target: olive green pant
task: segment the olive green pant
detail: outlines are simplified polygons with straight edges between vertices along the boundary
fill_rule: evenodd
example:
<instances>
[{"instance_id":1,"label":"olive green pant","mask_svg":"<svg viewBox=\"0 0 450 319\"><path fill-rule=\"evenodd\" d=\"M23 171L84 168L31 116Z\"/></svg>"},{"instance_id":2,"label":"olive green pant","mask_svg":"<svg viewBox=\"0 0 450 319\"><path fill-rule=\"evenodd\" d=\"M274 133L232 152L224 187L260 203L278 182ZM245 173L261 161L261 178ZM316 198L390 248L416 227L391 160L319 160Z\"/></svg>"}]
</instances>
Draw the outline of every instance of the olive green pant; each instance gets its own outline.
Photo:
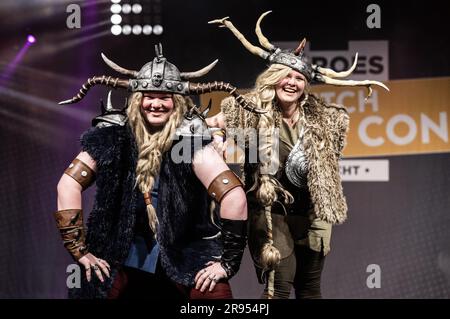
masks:
<instances>
[{"instance_id":1,"label":"olive green pant","mask_svg":"<svg viewBox=\"0 0 450 319\"><path fill-rule=\"evenodd\" d=\"M308 216L272 214L273 245L280 251L282 259L275 269L274 292L273 298L289 298L293 286L295 290L295 296L300 299L313 298L321 298L320 284L322 271L324 266L325 256L330 252L330 242L333 225L314 217L313 213ZM249 217L249 246L255 265L258 280L262 283L267 281L267 273L263 274L260 261L260 254L264 245L267 241L267 222L263 210L253 210ZM267 282L263 296L267 298Z\"/></svg>"},{"instance_id":2,"label":"olive green pant","mask_svg":"<svg viewBox=\"0 0 450 319\"><path fill-rule=\"evenodd\" d=\"M281 260L279 264L275 269L274 292L273 299L289 299L292 287L294 287L296 299L317 299L321 298L321 276L325 260L324 253L315 251L304 245L295 245L293 253L289 256ZM262 298L267 299L267 282Z\"/></svg>"}]
</instances>

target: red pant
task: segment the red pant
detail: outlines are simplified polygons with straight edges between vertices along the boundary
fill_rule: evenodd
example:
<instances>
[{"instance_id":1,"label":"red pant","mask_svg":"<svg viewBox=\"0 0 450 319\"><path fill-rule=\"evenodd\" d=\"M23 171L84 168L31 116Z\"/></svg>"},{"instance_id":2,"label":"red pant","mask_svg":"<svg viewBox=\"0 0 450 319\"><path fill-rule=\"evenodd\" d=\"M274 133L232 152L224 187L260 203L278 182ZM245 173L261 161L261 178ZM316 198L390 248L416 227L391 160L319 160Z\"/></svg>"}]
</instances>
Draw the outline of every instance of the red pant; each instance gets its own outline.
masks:
<instances>
[{"instance_id":1,"label":"red pant","mask_svg":"<svg viewBox=\"0 0 450 319\"><path fill-rule=\"evenodd\" d=\"M217 283L212 292L207 289L202 293L198 288L198 290L193 287L189 287L178 285L177 286L180 290L187 298L192 299L233 299L232 293L230 285L228 281L222 281Z\"/></svg>"},{"instance_id":2,"label":"red pant","mask_svg":"<svg viewBox=\"0 0 450 319\"><path fill-rule=\"evenodd\" d=\"M182 300L187 299L233 299L230 285L227 280L218 282L212 292L207 291L203 292L192 287L187 287L179 284L175 284L160 271L157 275L147 273L133 268L123 267L116 275L112 286L108 294L108 299L172 299Z\"/></svg>"},{"instance_id":3,"label":"red pant","mask_svg":"<svg viewBox=\"0 0 450 319\"><path fill-rule=\"evenodd\" d=\"M116 275L112 286L108 293L108 299L139 299L180 300L184 300L185 296L181 293L175 284L161 272L157 272L157 274L152 274L132 268L127 267L123 267Z\"/></svg>"}]
</instances>

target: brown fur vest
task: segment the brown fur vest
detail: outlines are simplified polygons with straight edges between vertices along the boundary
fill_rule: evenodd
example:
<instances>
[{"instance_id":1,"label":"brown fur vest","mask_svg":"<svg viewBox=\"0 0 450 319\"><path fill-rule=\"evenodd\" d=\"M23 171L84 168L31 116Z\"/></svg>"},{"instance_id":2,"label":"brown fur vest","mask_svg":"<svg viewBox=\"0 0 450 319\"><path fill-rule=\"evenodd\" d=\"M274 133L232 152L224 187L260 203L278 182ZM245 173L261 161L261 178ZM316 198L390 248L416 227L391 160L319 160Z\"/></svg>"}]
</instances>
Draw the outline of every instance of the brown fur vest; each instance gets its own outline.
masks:
<instances>
[{"instance_id":1,"label":"brown fur vest","mask_svg":"<svg viewBox=\"0 0 450 319\"><path fill-rule=\"evenodd\" d=\"M315 95L310 94L307 101L303 106L304 118L303 124L304 128L304 148L308 163L309 170L308 175L308 186L314 208L315 215L320 219L333 224L341 224L347 219L347 206L342 187L339 171L339 160L346 142L346 137L349 126L349 116L345 107L334 104L328 104ZM242 109L235 102L234 98L230 97L223 100L221 104L221 110L224 115L227 129L244 128L258 128L258 116ZM274 115L275 127L279 127L281 122L281 111L275 110ZM254 101L254 93L248 93L245 98Z\"/></svg>"}]
</instances>

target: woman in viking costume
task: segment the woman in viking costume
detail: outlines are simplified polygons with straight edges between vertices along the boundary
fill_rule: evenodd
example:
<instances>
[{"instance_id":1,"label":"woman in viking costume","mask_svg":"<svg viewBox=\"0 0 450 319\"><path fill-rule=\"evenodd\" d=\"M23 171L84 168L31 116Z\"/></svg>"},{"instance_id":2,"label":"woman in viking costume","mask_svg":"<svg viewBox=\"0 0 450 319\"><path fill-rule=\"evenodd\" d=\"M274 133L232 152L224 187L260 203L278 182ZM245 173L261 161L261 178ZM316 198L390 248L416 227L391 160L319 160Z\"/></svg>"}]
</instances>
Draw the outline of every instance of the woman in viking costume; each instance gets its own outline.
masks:
<instances>
[{"instance_id":1,"label":"woman in viking costume","mask_svg":"<svg viewBox=\"0 0 450 319\"><path fill-rule=\"evenodd\" d=\"M267 112L258 114L241 110L233 97L222 100L221 113L207 120L210 126L220 126L227 129L227 133L236 137L238 129L258 129L258 163L249 163L248 159L243 167L249 208L249 247L260 282L266 284L263 297L274 298L288 298L293 285L296 298L321 298L320 280L325 258L330 250L331 225L343 223L347 217L347 207L341 184L338 161L342 154L349 125L349 116L344 106L326 103L320 98L309 92L309 83L314 82L345 86L366 86L371 94L371 84L387 88L384 84L374 81L356 81L339 79L349 76L356 66L356 60L348 71L338 72L311 64L304 55L305 38L294 51L277 49L262 33L259 23L270 11L261 15L256 24L256 33L262 48L251 45L227 18L211 21L229 29L250 52L268 61L269 67L257 77L254 90L244 96L248 103ZM248 134L245 138L246 155L253 145ZM274 147L278 142L280 147Z\"/></svg>"},{"instance_id":2,"label":"woman in viking costume","mask_svg":"<svg viewBox=\"0 0 450 319\"><path fill-rule=\"evenodd\" d=\"M199 133L191 121L203 119L206 113L200 113L185 95L221 90L227 91L243 103L243 107L250 108L230 84L221 82L207 83L192 83L187 80L202 76L211 70L217 61L196 72L180 72L176 66L166 60L160 44L156 49L156 57L139 71L129 70L119 66L102 54L103 60L112 68L131 79L96 76L88 79L76 96L59 104L68 104L80 101L92 86L98 84L131 90L128 106L122 110L114 109L109 100L103 114L93 120L93 127L81 136L82 151L66 169L58 184L58 211L54 214L65 246L75 260L83 266L81 288L71 289L69 295L74 298L174 297L173 290L168 289L168 282L187 298L232 298L228 281L238 271L246 241L247 208L245 195L239 180L211 145L211 131L207 129ZM86 233L83 223L82 192L95 182L97 187L94 206L88 218ZM212 202L218 203L219 210L211 210ZM183 128L178 135L177 128Z\"/></svg>"}]
</instances>

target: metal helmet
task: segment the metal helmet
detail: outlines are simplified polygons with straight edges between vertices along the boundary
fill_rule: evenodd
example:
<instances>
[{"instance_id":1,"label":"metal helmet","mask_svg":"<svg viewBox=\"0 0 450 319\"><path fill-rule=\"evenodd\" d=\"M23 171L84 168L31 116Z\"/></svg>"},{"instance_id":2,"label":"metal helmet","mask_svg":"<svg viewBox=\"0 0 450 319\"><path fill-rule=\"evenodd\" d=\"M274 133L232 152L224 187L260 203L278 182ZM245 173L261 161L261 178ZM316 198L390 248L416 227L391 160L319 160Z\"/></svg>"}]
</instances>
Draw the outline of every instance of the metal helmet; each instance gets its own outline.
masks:
<instances>
[{"instance_id":1,"label":"metal helmet","mask_svg":"<svg viewBox=\"0 0 450 319\"><path fill-rule=\"evenodd\" d=\"M346 80L342 80L337 78L344 78L350 75L356 67L357 63L358 54L356 54L354 63L349 70L338 72L328 68L324 68L313 64L309 62L304 53L304 49L307 39L303 39L295 50L283 50L274 46L263 34L260 27L260 23L265 16L272 11L267 11L260 16L256 24L255 32L261 45L264 49L253 45L243 36L231 22L228 17L220 19L209 21L210 24L216 23L228 28L241 42L248 51L266 60L271 64L276 63L288 66L304 75L309 82L316 82L330 84L340 86L366 86L369 91L369 97L372 91L370 85L375 85L380 86L389 91L389 89L382 82L367 80L362 81Z\"/></svg>"},{"instance_id":2,"label":"metal helmet","mask_svg":"<svg viewBox=\"0 0 450 319\"><path fill-rule=\"evenodd\" d=\"M154 46L156 55L152 62L147 63L138 71L127 70L119 66L110 60L102 53L102 57L106 64L115 70L124 74L131 75L136 79L130 79L129 88L132 92L154 91L155 92L165 92L177 94L189 94L189 84L188 79L200 77L208 73L216 64L219 60L216 60L209 65L202 69L194 72L180 72L178 68L164 57L162 51L162 45L160 44Z\"/></svg>"},{"instance_id":3,"label":"metal helmet","mask_svg":"<svg viewBox=\"0 0 450 319\"><path fill-rule=\"evenodd\" d=\"M101 55L105 63L117 72L132 77L129 79L114 78L110 76L96 76L88 79L83 85L78 94L71 99L60 102L59 104L68 104L80 101L86 94L89 89L97 84L109 86L114 88L118 87L127 89L132 92L152 91L159 92L166 92L185 95L190 94L192 90L189 86L189 79L197 78L206 74L215 66L218 61L217 59L206 67L194 72L180 72L178 68L164 57L162 53L162 45L159 44L155 46L156 55L153 61L146 63L139 71L131 70L122 67L110 60L102 53Z\"/></svg>"},{"instance_id":4,"label":"metal helmet","mask_svg":"<svg viewBox=\"0 0 450 319\"><path fill-rule=\"evenodd\" d=\"M178 68L164 57L162 53L162 44L155 45L156 56L152 61L145 64L139 71L126 69L118 65L109 59L102 53L101 56L106 64L119 73L129 76L131 79L125 79L109 76L95 76L88 79L82 86L78 93L70 99L59 102L60 105L76 103L83 99L92 87L99 84L115 88L120 88L127 89L132 92L143 92L147 91L162 92L185 95L194 94L201 94L216 91L224 91L235 97L239 105L245 109L257 113L264 113L267 112L250 104L237 92L235 87L228 83L222 82L193 83L188 80L200 77L206 74L215 66L218 61L217 59L207 66L197 71L191 72L180 72Z\"/></svg>"}]
</instances>

